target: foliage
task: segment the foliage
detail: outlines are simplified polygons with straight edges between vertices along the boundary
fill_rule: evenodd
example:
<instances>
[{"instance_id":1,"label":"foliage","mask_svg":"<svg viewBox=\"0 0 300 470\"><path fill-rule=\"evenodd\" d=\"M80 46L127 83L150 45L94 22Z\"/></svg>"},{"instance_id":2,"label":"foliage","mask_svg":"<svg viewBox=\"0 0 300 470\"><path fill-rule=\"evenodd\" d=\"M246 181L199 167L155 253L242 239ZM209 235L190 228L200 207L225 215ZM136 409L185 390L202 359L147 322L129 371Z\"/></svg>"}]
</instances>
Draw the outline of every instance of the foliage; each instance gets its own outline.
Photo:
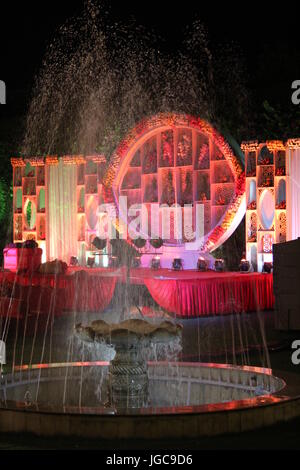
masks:
<instances>
[{"instance_id":1,"label":"foliage","mask_svg":"<svg viewBox=\"0 0 300 470\"><path fill-rule=\"evenodd\" d=\"M0 177L0 259L2 259L2 255L3 249L7 241L7 240L11 241L12 235L12 185L7 182L3 177Z\"/></svg>"},{"instance_id":2,"label":"foliage","mask_svg":"<svg viewBox=\"0 0 300 470\"><path fill-rule=\"evenodd\" d=\"M225 260L226 269L230 271L234 271L238 270L239 264L245 250L245 218L243 218L242 222L231 236L222 246L215 250L212 254L215 258L221 258Z\"/></svg>"},{"instance_id":3,"label":"foliage","mask_svg":"<svg viewBox=\"0 0 300 470\"><path fill-rule=\"evenodd\" d=\"M291 105L284 108L282 105L276 104L271 105L268 100L265 100L262 106L263 110L261 118L261 125L258 131L258 139L263 140L276 139L285 140L289 138L300 136L300 106Z\"/></svg>"},{"instance_id":4,"label":"foliage","mask_svg":"<svg viewBox=\"0 0 300 470\"><path fill-rule=\"evenodd\" d=\"M133 258L134 258L138 255L138 251L135 248L135 247L130 244L128 244L126 240L119 238L119 233L117 230L117 238L113 240L109 241L111 242L112 250L112 255L117 257L118 261L121 266L131 266Z\"/></svg>"}]
</instances>

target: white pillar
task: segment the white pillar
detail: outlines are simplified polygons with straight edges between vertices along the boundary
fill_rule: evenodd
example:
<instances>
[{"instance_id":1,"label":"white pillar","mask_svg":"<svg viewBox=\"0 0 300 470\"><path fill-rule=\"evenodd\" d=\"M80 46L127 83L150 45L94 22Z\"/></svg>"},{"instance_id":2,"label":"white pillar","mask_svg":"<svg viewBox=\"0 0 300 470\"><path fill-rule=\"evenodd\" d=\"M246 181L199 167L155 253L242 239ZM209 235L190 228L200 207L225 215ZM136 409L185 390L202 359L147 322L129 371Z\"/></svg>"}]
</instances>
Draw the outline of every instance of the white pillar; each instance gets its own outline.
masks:
<instances>
[{"instance_id":1,"label":"white pillar","mask_svg":"<svg viewBox=\"0 0 300 470\"><path fill-rule=\"evenodd\" d=\"M288 148L287 163L287 240L292 240L297 239L300 235L300 147L296 148Z\"/></svg>"}]
</instances>

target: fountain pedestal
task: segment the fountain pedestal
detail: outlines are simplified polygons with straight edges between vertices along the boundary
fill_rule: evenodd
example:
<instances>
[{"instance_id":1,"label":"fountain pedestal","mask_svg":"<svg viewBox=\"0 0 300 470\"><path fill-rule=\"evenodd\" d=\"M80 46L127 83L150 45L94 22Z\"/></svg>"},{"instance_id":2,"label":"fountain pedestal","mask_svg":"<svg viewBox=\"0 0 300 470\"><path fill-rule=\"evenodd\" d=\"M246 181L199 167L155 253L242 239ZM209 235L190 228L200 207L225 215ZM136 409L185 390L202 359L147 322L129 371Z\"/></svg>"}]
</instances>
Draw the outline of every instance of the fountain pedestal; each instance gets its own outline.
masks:
<instances>
[{"instance_id":1,"label":"fountain pedestal","mask_svg":"<svg viewBox=\"0 0 300 470\"><path fill-rule=\"evenodd\" d=\"M134 408L147 406L148 402L148 380L147 365L146 361L141 358L140 344L140 338L134 334L125 332L121 332L113 338L113 343L116 353L115 357L109 367L109 400L111 405L120 408Z\"/></svg>"}]
</instances>

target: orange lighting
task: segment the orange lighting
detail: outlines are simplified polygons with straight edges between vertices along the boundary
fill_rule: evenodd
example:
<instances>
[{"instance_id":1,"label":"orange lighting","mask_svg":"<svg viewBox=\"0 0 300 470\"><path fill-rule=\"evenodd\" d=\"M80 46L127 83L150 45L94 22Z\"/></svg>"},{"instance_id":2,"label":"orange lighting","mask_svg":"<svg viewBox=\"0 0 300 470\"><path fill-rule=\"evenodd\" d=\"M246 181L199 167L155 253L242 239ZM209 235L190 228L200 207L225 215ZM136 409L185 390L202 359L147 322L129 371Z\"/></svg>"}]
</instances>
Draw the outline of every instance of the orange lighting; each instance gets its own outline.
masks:
<instances>
[{"instance_id":1,"label":"orange lighting","mask_svg":"<svg viewBox=\"0 0 300 470\"><path fill-rule=\"evenodd\" d=\"M249 141L245 141L241 143L241 148L243 152L248 151L248 152L252 151L256 151L256 149L258 148L258 144L259 145L257 140L253 140Z\"/></svg>"},{"instance_id":2,"label":"orange lighting","mask_svg":"<svg viewBox=\"0 0 300 470\"><path fill-rule=\"evenodd\" d=\"M285 151L285 147L282 141L278 140L269 140L271 141L267 141L266 143L268 150L273 151L277 151L281 150Z\"/></svg>"},{"instance_id":3,"label":"orange lighting","mask_svg":"<svg viewBox=\"0 0 300 470\"><path fill-rule=\"evenodd\" d=\"M46 164L49 165L57 165L58 163L58 157L56 156L46 156L45 161Z\"/></svg>"},{"instance_id":4,"label":"orange lighting","mask_svg":"<svg viewBox=\"0 0 300 470\"><path fill-rule=\"evenodd\" d=\"M300 147L300 138L296 138L292 139L289 139L287 142L287 147L291 149L299 149Z\"/></svg>"},{"instance_id":5,"label":"orange lighting","mask_svg":"<svg viewBox=\"0 0 300 470\"><path fill-rule=\"evenodd\" d=\"M100 154L101 155L96 155L88 156L84 157L87 159L85 160L91 160L95 163L106 163L106 157L104 155Z\"/></svg>"},{"instance_id":6,"label":"orange lighting","mask_svg":"<svg viewBox=\"0 0 300 470\"><path fill-rule=\"evenodd\" d=\"M44 166L44 157L27 157L29 158L24 158L25 163L29 162L31 166L37 167Z\"/></svg>"},{"instance_id":7,"label":"orange lighting","mask_svg":"<svg viewBox=\"0 0 300 470\"><path fill-rule=\"evenodd\" d=\"M62 160L64 164L75 164L77 163L75 157L73 156L68 155L66 156L61 157L61 161Z\"/></svg>"},{"instance_id":8,"label":"orange lighting","mask_svg":"<svg viewBox=\"0 0 300 470\"><path fill-rule=\"evenodd\" d=\"M20 157L14 157L12 158L11 159L11 163L13 167L22 167L26 166L26 165L22 158Z\"/></svg>"}]
</instances>

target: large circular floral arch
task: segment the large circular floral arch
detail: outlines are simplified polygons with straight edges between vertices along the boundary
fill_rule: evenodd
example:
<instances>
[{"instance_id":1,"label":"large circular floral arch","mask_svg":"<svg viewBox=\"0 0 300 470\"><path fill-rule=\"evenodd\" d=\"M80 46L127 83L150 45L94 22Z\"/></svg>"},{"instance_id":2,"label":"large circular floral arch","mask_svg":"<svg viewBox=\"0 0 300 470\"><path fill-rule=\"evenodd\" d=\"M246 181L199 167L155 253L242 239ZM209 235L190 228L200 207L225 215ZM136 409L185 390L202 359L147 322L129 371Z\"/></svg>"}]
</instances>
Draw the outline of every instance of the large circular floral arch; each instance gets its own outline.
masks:
<instances>
[{"instance_id":1,"label":"large circular floral arch","mask_svg":"<svg viewBox=\"0 0 300 470\"><path fill-rule=\"evenodd\" d=\"M223 160L230 169L232 175L231 188L232 193L230 199L222 216L205 237L202 249L205 252L211 252L223 243L230 236L240 223L244 215L246 209L245 196L245 174L243 164L224 137L213 127L208 123L202 119L188 115L172 113L163 113L140 121L128 134L118 147L116 151L112 156L108 165L106 173L104 177L104 186L103 190L106 201L115 201L117 206L122 182L133 158L139 148L152 137L159 133L180 129L184 129L194 131L203 135L219 150ZM226 183L219 182L215 184L221 189ZM190 171L194 172L194 168Z\"/></svg>"}]
</instances>

